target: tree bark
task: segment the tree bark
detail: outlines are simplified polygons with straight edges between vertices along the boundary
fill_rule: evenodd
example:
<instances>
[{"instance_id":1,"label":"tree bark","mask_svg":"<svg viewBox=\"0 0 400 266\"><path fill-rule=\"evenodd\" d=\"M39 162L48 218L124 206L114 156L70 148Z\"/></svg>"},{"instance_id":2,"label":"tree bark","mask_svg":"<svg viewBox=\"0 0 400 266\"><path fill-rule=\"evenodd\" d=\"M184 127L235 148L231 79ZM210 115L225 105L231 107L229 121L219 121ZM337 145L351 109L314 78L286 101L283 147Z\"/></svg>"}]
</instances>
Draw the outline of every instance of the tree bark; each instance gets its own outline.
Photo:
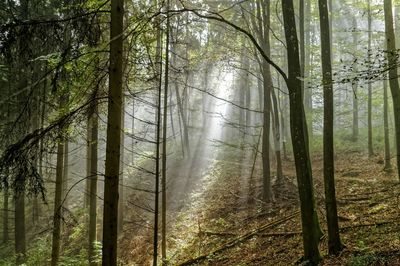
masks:
<instances>
[{"instance_id":1,"label":"tree bark","mask_svg":"<svg viewBox=\"0 0 400 266\"><path fill-rule=\"evenodd\" d=\"M326 0L319 0L320 27L321 37L321 57L322 65L323 87L324 109L323 149L324 161L324 177L325 199L326 211L328 227L328 248L330 254L336 254L342 250L342 246L339 233L339 228L337 210L335 186L334 173L334 147L333 138L334 106L331 59L331 43L329 31L329 17L327 2Z\"/></svg>"},{"instance_id":2,"label":"tree bark","mask_svg":"<svg viewBox=\"0 0 400 266\"><path fill-rule=\"evenodd\" d=\"M280 130L279 113L278 102L275 90L272 90L271 97L272 101L271 105L273 106L273 113L272 111L273 123L274 143L276 162L277 182L282 182L283 174L282 164L281 151L281 134Z\"/></svg>"},{"instance_id":3,"label":"tree bark","mask_svg":"<svg viewBox=\"0 0 400 266\"><path fill-rule=\"evenodd\" d=\"M386 171L390 171L392 170L390 154L390 150L389 129L388 108L388 93L387 82L385 79L383 82L383 88L384 96L383 94L384 100L383 106L384 120L384 137L385 153L385 157L384 162L385 160L384 170Z\"/></svg>"},{"instance_id":4,"label":"tree bark","mask_svg":"<svg viewBox=\"0 0 400 266\"><path fill-rule=\"evenodd\" d=\"M107 130L106 156L105 165L104 203L103 222L103 233L102 262L103 266L113 266L117 265L117 247L118 225L118 212L120 161L121 135L122 99L122 84L123 64L122 60L123 50L123 30L124 0L111 0L110 54L108 107Z\"/></svg>"},{"instance_id":5,"label":"tree bark","mask_svg":"<svg viewBox=\"0 0 400 266\"><path fill-rule=\"evenodd\" d=\"M373 150L372 133L372 84L370 81L368 84L368 112L367 110L368 116L368 152L370 159L374 154ZM371 62L371 57L372 49L371 51L372 33L372 18L371 11L370 0L368 0L368 52L367 59L368 57L368 62Z\"/></svg>"},{"instance_id":6,"label":"tree bark","mask_svg":"<svg viewBox=\"0 0 400 266\"><path fill-rule=\"evenodd\" d=\"M124 163L125 145L124 141L125 137L125 111L124 107L125 105L125 101L124 96L122 96L121 117L121 138L120 159L120 166L119 187L119 191L118 212L118 235L120 235L123 230L124 220L124 189L125 191L124 182Z\"/></svg>"},{"instance_id":7,"label":"tree bark","mask_svg":"<svg viewBox=\"0 0 400 266\"><path fill-rule=\"evenodd\" d=\"M84 203L84 208L89 208L90 204L90 173L91 157L91 153L90 155L91 149L90 141L91 139L91 120L90 113L87 118L86 143L86 177L85 184Z\"/></svg>"},{"instance_id":8,"label":"tree bark","mask_svg":"<svg viewBox=\"0 0 400 266\"><path fill-rule=\"evenodd\" d=\"M167 177L167 123L168 99L169 77L169 48L170 38L169 34L170 24L170 17L168 14L166 24L166 28L165 59L164 94L163 109L163 125L162 148L163 151L162 156L162 174L161 178L162 198L162 243L161 247L162 257L162 263L164 266L167 262L166 257L166 244L167 237L166 230L167 196L166 191L167 187L166 183ZM170 11L169 10L170 4L170 0L167 0L166 5L166 12Z\"/></svg>"},{"instance_id":9,"label":"tree bark","mask_svg":"<svg viewBox=\"0 0 400 266\"><path fill-rule=\"evenodd\" d=\"M285 36L287 48L288 68L288 76L286 82L289 90L290 112L290 117L291 131L297 178L300 201L303 239L304 255L305 260L313 264L317 264L321 259L318 247L320 232L318 217L316 212L313 187L311 164L307 131L307 125L305 117L301 87L301 68L300 64L298 43L296 29L293 0L282 0L282 6Z\"/></svg>"},{"instance_id":10,"label":"tree bark","mask_svg":"<svg viewBox=\"0 0 400 266\"><path fill-rule=\"evenodd\" d=\"M91 129L90 148L91 152L90 165L90 191L89 220L89 246L88 250L89 260L89 264L92 266L96 266L97 264L95 260L96 256L95 250L97 237L97 175L98 167L97 169L98 155L98 125L97 108L97 104L96 99L92 105L90 115L90 125Z\"/></svg>"},{"instance_id":11,"label":"tree bark","mask_svg":"<svg viewBox=\"0 0 400 266\"><path fill-rule=\"evenodd\" d=\"M54 203L53 222L52 245L51 265L54 266L58 265L59 258L60 254L61 227L62 203L62 187L63 177L64 155L64 144L63 140L59 140L57 147L57 155L56 170L55 193Z\"/></svg>"},{"instance_id":12,"label":"tree bark","mask_svg":"<svg viewBox=\"0 0 400 266\"><path fill-rule=\"evenodd\" d=\"M15 196L15 246L16 260L16 264L19 265L24 264L26 260L26 245L25 222L25 192L23 191L19 191Z\"/></svg>"},{"instance_id":13,"label":"tree bark","mask_svg":"<svg viewBox=\"0 0 400 266\"><path fill-rule=\"evenodd\" d=\"M353 113L352 134L352 140L355 142L359 141L358 140L359 130L358 119L359 121L358 108L358 86L357 81L353 81L352 83L353 95ZM358 42L358 38L356 30L357 30L357 21L355 17L353 16L352 26L353 28L352 39L353 37L353 45L354 51L357 51ZM357 68L358 67L354 66L354 71L357 72ZM355 0L353 0L353 6L355 6Z\"/></svg>"},{"instance_id":14,"label":"tree bark","mask_svg":"<svg viewBox=\"0 0 400 266\"><path fill-rule=\"evenodd\" d=\"M384 0L384 6L385 24L387 47L387 57L389 69L389 82L392 96L393 104L395 130L396 142L396 156L398 176L400 180L400 89L397 74L397 53L396 48L395 37L393 25L392 0Z\"/></svg>"},{"instance_id":15,"label":"tree bark","mask_svg":"<svg viewBox=\"0 0 400 266\"><path fill-rule=\"evenodd\" d=\"M4 188L3 193L3 237L2 241L3 243L7 243L9 240L9 232L8 223L9 215L8 217L9 209L8 205L9 201L9 193L8 188Z\"/></svg>"},{"instance_id":16,"label":"tree bark","mask_svg":"<svg viewBox=\"0 0 400 266\"><path fill-rule=\"evenodd\" d=\"M68 166L69 158L69 144L68 140L65 140L64 145L64 157L63 174L62 193L63 208L67 208L68 206L67 194L68 190L68 172L69 164Z\"/></svg>"}]
</instances>

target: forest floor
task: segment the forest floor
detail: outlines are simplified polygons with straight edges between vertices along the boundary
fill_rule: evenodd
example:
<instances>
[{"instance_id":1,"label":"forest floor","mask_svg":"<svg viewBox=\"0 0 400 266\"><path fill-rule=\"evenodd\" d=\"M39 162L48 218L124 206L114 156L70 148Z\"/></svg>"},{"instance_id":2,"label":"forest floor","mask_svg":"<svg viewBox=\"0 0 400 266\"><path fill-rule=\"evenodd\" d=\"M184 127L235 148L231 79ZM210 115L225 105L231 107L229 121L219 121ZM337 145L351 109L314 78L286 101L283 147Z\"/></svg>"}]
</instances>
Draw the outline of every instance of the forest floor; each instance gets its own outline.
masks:
<instances>
[{"instance_id":1,"label":"forest floor","mask_svg":"<svg viewBox=\"0 0 400 266\"><path fill-rule=\"evenodd\" d=\"M202 173L203 177L184 201L184 207L178 210L169 218L168 247L170 265L290 265L301 264L302 244L298 198L293 160L284 160L284 178L281 183L274 182L275 202L266 204L260 200L262 188L260 162L259 158L251 178L252 154L239 159L231 152L218 154L209 164L208 170ZM382 160L377 157L370 159L362 153L349 153L336 155L336 179L339 217L342 241L346 248L336 257L327 255L327 239L325 235L320 243L321 254L323 258L322 265L400 265L400 187L395 172L387 173L383 171ZM322 156L313 156L313 172L320 223L326 233L324 208L322 171Z\"/></svg>"}]
</instances>

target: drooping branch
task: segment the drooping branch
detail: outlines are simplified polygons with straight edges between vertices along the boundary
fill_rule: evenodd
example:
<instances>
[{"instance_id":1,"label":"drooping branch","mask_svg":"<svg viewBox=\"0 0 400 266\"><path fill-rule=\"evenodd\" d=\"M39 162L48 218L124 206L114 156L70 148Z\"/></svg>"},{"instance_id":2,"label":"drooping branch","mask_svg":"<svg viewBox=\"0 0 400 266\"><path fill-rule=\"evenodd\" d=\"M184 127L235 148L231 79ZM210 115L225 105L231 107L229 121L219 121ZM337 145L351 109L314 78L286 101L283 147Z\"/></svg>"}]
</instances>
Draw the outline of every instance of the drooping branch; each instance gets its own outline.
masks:
<instances>
[{"instance_id":1,"label":"drooping branch","mask_svg":"<svg viewBox=\"0 0 400 266\"><path fill-rule=\"evenodd\" d=\"M256 48L266 62L276 69L278 73L279 73L287 83L288 78L284 70L280 67L272 60L267 55L255 38L250 32L243 28L231 22L226 19L221 15L219 13L201 9L192 9L187 7L181 2L183 8L174 10L170 10L169 13L176 13L189 12L194 14L199 17L204 19L217 21L225 24L242 33L248 37L251 42Z\"/></svg>"}]
</instances>

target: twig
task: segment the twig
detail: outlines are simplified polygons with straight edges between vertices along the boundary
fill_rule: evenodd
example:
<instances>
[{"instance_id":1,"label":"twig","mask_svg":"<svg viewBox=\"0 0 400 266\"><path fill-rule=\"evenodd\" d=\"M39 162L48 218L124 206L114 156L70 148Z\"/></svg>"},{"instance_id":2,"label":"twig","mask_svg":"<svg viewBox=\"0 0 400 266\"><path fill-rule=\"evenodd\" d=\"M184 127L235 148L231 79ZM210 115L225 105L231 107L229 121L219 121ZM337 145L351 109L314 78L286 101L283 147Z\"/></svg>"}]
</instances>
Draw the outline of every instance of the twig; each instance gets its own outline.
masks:
<instances>
[{"instance_id":1,"label":"twig","mask_svg":"<svg viewBox=\"0 0 400 266\"><path fill-rule=\"evenodd\" d=\"M283 218L270 223L264 225L250 232L236 238L230 241L219 247L207 254L204 254L195 258L189 260L178 265L183 266L190 265L201 262L209 257L227 249L231 248L240 243L266 230L281 224L293 218L301 212L297 211Z\"/></svg>"}]
</instances>

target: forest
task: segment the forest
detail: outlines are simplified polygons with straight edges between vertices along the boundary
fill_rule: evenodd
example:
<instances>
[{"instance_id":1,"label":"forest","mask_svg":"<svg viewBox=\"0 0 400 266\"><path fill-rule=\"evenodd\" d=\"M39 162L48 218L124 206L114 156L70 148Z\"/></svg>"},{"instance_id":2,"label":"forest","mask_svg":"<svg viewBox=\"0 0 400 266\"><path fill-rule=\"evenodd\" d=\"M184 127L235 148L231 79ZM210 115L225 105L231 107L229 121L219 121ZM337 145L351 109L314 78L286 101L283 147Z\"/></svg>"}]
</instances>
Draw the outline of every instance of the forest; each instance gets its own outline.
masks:
<instances>
[{"instance_id":1,"label":"forest","mask_svg":"<svg viewBox=\"0 0 400 266\"><path fill-rule=\"evenodd\" d=\"M34 0L2 0L0 8L0 265L50 266L187 265L322 265L330 266L400 265L400 91L398 69L400 50L400 0Z\"/></svg>"}]
</instances>

